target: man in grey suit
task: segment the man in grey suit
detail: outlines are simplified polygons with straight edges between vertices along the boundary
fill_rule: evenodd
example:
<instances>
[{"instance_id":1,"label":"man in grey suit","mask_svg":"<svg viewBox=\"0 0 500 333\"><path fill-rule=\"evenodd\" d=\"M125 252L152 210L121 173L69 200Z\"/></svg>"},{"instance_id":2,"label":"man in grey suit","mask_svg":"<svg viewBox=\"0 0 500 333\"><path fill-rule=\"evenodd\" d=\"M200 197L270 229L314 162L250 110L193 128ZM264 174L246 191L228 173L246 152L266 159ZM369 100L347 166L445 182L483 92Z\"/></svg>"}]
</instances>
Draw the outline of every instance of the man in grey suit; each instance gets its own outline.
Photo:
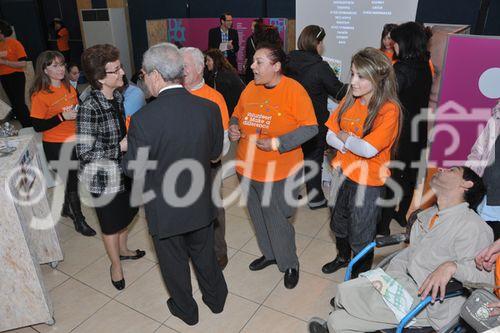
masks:
<instances>
[{"instance_id":1,"label":"man in grey suit","mask_svg":"<svg viewBox=\"0 0 500 333\"><path fill-rule=\"evenodd\" d=\"M214 250L214 231L212 222L217 215L211 196L210 162L219 159L222 152L224 131L218 106L212 102L192 95L181 85L183 78L183 59L175 44L163 43L152 47L144 54L142 69L145 83L155 99L132 116L128 136L128 151L123 160L124 172L134 178L133 194L138 194L137 188L141 186L139 195L144 197L146 216L164 280L171 297L167 302L170 312L192 326L198 322L198 306L192 296L189 262L191 258L203 297L203 302L216 314L223 310L228 291L221 269L218 265Z\"/></svg>"}]
</instances>

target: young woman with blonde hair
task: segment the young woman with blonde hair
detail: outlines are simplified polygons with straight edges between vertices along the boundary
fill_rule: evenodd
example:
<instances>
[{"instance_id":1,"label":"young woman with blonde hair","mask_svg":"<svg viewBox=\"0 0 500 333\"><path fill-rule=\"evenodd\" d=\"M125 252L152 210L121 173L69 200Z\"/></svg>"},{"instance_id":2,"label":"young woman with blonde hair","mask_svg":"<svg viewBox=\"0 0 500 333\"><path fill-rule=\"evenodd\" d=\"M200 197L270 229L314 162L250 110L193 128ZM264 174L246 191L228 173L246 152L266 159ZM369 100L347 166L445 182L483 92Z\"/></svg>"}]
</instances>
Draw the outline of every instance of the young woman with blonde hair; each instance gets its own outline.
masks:
<instances>
[{"instance_id":1,"label":"young woman with blonde hair","mask_svg":"<svg viewBox=\"0 0 500 333\"><path fill-rule=\"evenodd\" d=\"M376 232L376 226L381 210L378 199L383 198L385 181L391 175L387 165L390 161L398 140L402 118L402 111L398 100L396 78L391 62L381 51L374 48L365 48L352 56L351 71L351 79L347 94L326 124L329 129L327 135L327 143L338 151L331 165L342 175L337 179L341 182L332 211L330 226L336 236L337 256L334 260L324 265L322 271L328 274L348 265L352 253L355 255L374 239ZM373 259L373 252L354 267L353 276L370 269ZM364 201L359 202L360 196Z\"/></svg>"}]
</instances>

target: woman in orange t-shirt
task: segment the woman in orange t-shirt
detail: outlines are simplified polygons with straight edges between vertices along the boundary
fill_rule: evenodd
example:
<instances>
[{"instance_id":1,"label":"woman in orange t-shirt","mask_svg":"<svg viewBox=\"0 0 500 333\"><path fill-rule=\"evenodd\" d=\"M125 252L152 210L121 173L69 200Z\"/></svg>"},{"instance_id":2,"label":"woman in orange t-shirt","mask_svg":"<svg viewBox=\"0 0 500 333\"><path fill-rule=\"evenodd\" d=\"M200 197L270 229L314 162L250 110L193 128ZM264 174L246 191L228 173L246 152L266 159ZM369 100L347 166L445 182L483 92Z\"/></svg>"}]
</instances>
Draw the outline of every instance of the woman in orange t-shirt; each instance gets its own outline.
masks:
<instances>
[{"instance_id":1,"label":"woman in orange t-shirt","mask_svg":"<svg viewBox=\"0 0 500 333\"><path fill-rule=\"evenodd\" d=\"M337 257L322 267L322 271L328 274L348 265L352 253L356 255L375 238L377 221L382 208L376 200L383 197L385 189L384 184L390 173L387 167L399 136L402 115L397 95L395 74L390 60L379 50L372 48L366 48L353 55L351 66L351 82L346 96L337 109L331 116L326 124L329 129L327 136L327 143L338 151L331 165L341 174L336 180L340 183L332 183L332 188L339 190L329 198L336 201L332 210L330 226L336 236ZM370 269L373 261L373 251L353 267L353 276Z\"/></svg>"},{"instance_id":2,"label":"woman in orange t-shirt","mask_svg":"<svg viewBox=\"0 0 500 333\"><path fill-rule=\"evenodd\" d=\"M393 29L397 27L397 24L389 23L384 25L383 30L381 36L380 46L380 50L392 61L393 61L394 52L394 43L392 39L390 34Z\"/></svg>"},{"instance_id":3,"label":"woman in orange t-shirt","mask_svg":"<svg viewBox=\"0 0 500 333\"><path fill-rule=\"evenodd\" d=\"M78 102L77 93L69 82L64 61L64 56L58 51L45 51L38 56L34 81L30 92L31 98L31 117L34 129L38 132L42 132L44 151L48 161L70 160L77 161L74 145L76 130L76 120ZM78 189L77 168L72 168L67 174L65 194L63 207L61 215L73 219L76 231L86 236L92 236L96 233L86 222L82 213ZM71 156L59 156L64 151L63 147L66 142L71 146Z\"/></svg>"},{"instance_id":4,"label":"woman in orange t-shirt","mask_svg":"<svg viewBox=\"0 0 500 333\"><path fill-rule=\"evenodd\" d=\"M25 88L26 80L24 70L26 64L27 56L24 48L22 44L10 36L14 33L12 27L6 21L0 20L0 81L11 103L13 115L17 118L23 127L31 127L31 123L28 108L25 103Z\"/></svg>"},{"instance_id":5,"label":"woman in orange t-shirt","mask_svg":"<svg viewBox=\"0 0 500 333\"><path fill-rule=\"evenodd\" d=\"M249 213L255 228L257 241L263 256L253 261L249 267L252 271L260 270L271 264L277 264L280 271L285 273L284 281L285 287L290 289L295 287L299 278L299 264L296 252L294 227L287 221L294 213L298 188L294 184L302 177L303 155L300 145L312 138L318 131L317 123L312 103L306 91L298 82L282 75L282 66L286 57L282 49L272 45L261 43L257 48L252 66L255 78L244 90L230 120L229 137L231 141L239 141L237 151L237 164L236 168L243 190L247 195Z\"/></svg>"},{"instance_id":6,"label":"woman in orange t-shirt","mask_svg":"<svg viewBox=\"0 0 500 333\"><path fill-rule=\"evenodd\" d=\"M56 35L57 43L57 47L58 51L62 53L64 56L65 61L68 65L70 62L70 56L69 37L70 39L69 31L61 19L57 18L56 17L53 21L54 28Z\"/></svg>"}]
</instances>

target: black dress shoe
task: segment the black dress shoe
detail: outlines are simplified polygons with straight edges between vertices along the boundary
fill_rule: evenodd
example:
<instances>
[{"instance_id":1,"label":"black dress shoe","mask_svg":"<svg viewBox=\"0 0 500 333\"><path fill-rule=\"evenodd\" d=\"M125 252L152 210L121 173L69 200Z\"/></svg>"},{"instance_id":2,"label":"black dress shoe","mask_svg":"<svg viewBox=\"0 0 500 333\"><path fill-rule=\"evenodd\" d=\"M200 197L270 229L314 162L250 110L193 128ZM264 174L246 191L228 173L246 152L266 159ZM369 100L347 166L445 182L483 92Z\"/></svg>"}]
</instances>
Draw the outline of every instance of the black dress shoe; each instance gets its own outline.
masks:
<instances>
[{"instance_id":1,"label":"black dress shoe","mask_svg":"<svg viewBox=\"0 0 500 333\"><path fill-rule=\"evenodd\" d=\"M120 255L120 260L136 260L141 258L145 256L146 252L142 250L138 249L134 252L137 254L130 256L124 256Z\"/></svg>"},{"instance_id":2,"label":"black dress shoe","mask_svg":"<svg viewBox=\"0 0 500 333\"><path fill-rule=\"evenodd\" d=\"M197 324L199 320L198 316L198 312L193 318L188 318L185 316L181 314L181 312L177 306L172 298L167 299L167 306L169 310L172 314L173 315L177 317L183 321L188 325L192 326Z\"/></svg>"},{"instance_id":3,"label":"black dress shoe","mask_svg":"<svg viewBox=\"0 0 500 333\"><path fill-rule=\"evenodd\" d=\"M326 321L320 318L314 317L312 318L311 318L308 324L308 329L309 333L327 333L329 332Z\"/></svg>"},{"instance_id":4,"label":"black dress shoe","mask_svg":"<svg viewBox=\"0 0 500 333\"><path fill-rule=\"evenodd\" d=\"M325 264L322 268L322 272L326 274L330 274L335 272L341 268L346 267L348 266L349 262L349 260L347 260L341 257L337 256L334 260Z\"/></svg>"},{"instance_id":5,"label":"black dress shoe","mask_svg":"<svg viewBox=\"0 0 500 333\"><path fill-rule=\"evenodd\" d=\"M276 264L276 260L268 260L264 257L266 256L259 257L261 258L256 259L250 263L249 268L249 269L253 271L257 271L261 270L270 265L275 264Z\"/></svg>"},{"instance_id":6,"label":"black dress shoe","mask_svg":"<svg viewBox=\"0 0 500 333\"><path fill-rule=\"evenodd\" d=\"M299 278L299 271L296 269L288 269L285 271L284 280L284 286L288 289L292 289L297 285Z\"/></svg>"},{"instance_id":7,"label":"black dress shoe","mask_svg":"<svg viewBox=\"0 0 500 333\"><path fill-rule=\"evenodd\" d=\"M112 266L110 266L110 273L111 281L114 287L118 290L123 290L125 287L125 282L124 278L118 281L114 281L112 278L112 272L111 274Z\"/></svg>"}]
</instances>

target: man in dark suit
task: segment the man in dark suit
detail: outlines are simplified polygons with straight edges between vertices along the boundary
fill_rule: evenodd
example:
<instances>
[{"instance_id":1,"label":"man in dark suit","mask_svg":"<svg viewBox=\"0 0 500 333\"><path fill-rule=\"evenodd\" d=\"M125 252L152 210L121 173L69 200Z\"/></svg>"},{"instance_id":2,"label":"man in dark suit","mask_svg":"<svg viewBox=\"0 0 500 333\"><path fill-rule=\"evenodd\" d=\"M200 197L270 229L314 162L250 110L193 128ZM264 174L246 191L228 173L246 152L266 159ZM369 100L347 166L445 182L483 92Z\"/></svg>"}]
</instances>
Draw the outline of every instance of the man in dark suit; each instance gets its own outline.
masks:
<instances>
[{"instance_id":1,"label":"man in dark suit","mask_svg":"<svg viewBox=\"0 0 500 333\"><path fill-rule=\"evenodd\" d=\"M214 314L223 310L228 290L220 267L217 262L214 250L214 231L212 222L216 216L216 210L211 197L210 163L219 159L222 152L224 131L218 106L214 103L190 94L181 84L184 76L182 55L174 44L164 43L153 46L143 55L143 66L144 82L155 99L132 116L128 134L128 150L122 161L125 173L134 178L133 196L143 197L148 225L157 254L163 278L171 297L167 302L170 312L191 326L198 322L198 306L192 296L189 261L192 260L204 302Z\"/></svg>"},{"instance_id":2,"label":"man in dark suit","mask_svg":"<svg viewBox=\"0 0 500 333\"><path fill-rule=\"evenodd\" d=\"M211 48L220 49L224 54L228 61L232 64L235 69L238 69L237 62L237 55L239 48L239 40L238 33L235 29L231 29L233 21L231 14L226 13L220 16L220 27L213 28L209 30L208 43L208 48L211 49Z\"/></svg>"}]
</instances>

